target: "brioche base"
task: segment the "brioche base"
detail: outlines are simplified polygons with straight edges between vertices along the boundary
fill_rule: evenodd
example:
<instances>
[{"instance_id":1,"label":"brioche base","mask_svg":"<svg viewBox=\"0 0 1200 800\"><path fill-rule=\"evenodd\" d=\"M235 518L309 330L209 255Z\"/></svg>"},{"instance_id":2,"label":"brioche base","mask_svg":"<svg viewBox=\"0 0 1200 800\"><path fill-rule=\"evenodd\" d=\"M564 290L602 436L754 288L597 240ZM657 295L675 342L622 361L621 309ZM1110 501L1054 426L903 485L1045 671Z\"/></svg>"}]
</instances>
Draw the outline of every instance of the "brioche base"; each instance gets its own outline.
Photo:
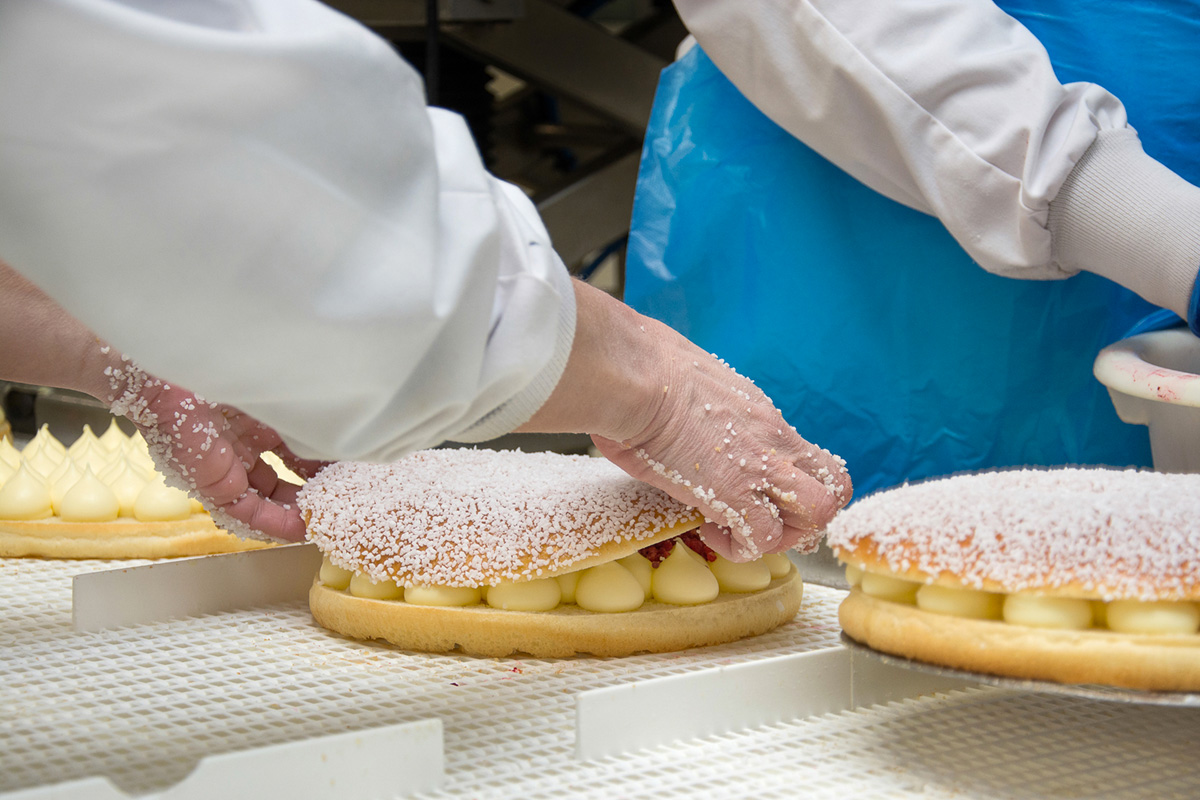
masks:
<instances>
[{"instance_id":1,"label":"brioche base","mask_svg":"<svg viewBox=\"0 0 1200 800\"><path fill-rule=\"evenodd\" d=\"M1098 684L1135 689L1167 691L1200 691L1200 636L1127 634L1103 630L1070 631L1034 628L995 621L969 619L927 612L913 606L872 598L855 587L839 607L839 620L847 636L876 650L932 664L993 675L1067 683Z\"/></svg>"},{"instance_id":2,"label":"brioche base","mask_svg":"<svg viewBox=\"0 0 1200 800\"><path fill-rule=\"evenodd\" d=\"M556 658L582 654L607 657L626 656L642 652L666 652L729 642L769 631L794 618L801 604L804 585L794 565L788 575L773 580L765 590L746 594L722 593L712 602L694 606L677 606L650 601L635 611L620 613L593 613L570 604L545 613L497 610L484 605L461 607L435 607L360 598L315 581L310 591L310 608L315 620L323 627L356 639L383 639L405 650L439 653L457 651L471 655L498 657L521 653L537 658Z\"/></svg>"},{"instance_id":3,"label":"brioche base","mask_svg":"<svg viewBox=\"0 0 1200 800\"><path fill-rule=\"evenodd\" d=\"M184 557L251 550L271 546L268 542L240 538L217 527L208 514L195 513L188 519L148 523L124 518L105 523L65 522L58 518L29 521L0 520L0 557L85 558L107 559Z\"/></svg>"}]
</instances>

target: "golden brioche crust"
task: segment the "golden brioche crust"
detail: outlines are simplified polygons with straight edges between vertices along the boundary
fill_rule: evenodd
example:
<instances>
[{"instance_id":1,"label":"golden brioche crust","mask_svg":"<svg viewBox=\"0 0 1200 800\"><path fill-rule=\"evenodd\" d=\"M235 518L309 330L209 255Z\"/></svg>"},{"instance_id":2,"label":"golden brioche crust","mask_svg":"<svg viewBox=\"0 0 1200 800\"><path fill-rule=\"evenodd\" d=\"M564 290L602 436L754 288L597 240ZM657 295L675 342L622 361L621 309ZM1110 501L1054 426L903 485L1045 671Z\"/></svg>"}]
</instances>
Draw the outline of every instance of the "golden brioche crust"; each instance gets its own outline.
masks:
<instances>
[{"instance_id":1,"label":"golden brioche crust","mask_svg":"<svg viewBox=\"0 0 1200 800\"><path fill-rule=\"evenodd\" d=\"M235 552L272 546L267 542L240 538L217 527L208 514L196 513L187 519L155 522L145 522L124 518L104 523L66 522L57 517L30 521L0 520L0 557L76 558L80 559L169 558Z\"/></svg>"},{"instance_id":2,"label":"golden brioche crust","mask_svg":"<svg viewBox=\"0 0 1200 800\"><path fill-rule=\"evenodd\" d=\"M454 583L449 585L484 586L502 582L517 583L574 572L631 555L646 547L681 535L697 528L703 523L703 516L698 511L693 516L677 524L663 527L653 534L643 538L620 541L611 540L594 547L588 557L557 567L544 567L537 571L530 569L523 570L516 577L503 577L483 569L480 580ZM331 561L341 568L373 575L380 574L402 586L421 585L421 581L411 572L396 569L394 563L386 563L382 555L364 548L355 552L356 558L351 559L331 557ZM310 536L310 541L314 541L326 556L330 555L322 545L322 540ZM312 531L311 512L305 512L305 525ZM535 557L526 557L517 563L527 566L534 562Z\"/></svg>"},{"instance_id":3,"label":"golden brioche crust","mask_svg":"<svg viewBox=\"0 0 1200 800\"><path fill-rule=\"evenodd\" d=\"M521 582L570 572L614 560L701 526L703 514L636 479L604 459L548 453L461 449L421 451L391 464L340 462L325 467L307 483L298 498L309 538L334 565L368 575L374 581L391 580L403 586L434 585L465 587Z\"/></svg>"},{"instance_id":4,"label":"golden brioche crust","mask_svg":"<svg viewBox=\"0 0 1200 800\"><path fill-rule=\"evenodd\" d=\"M853 639L879 651L927 663L993 675L1067 683L1098 684L1145 690L1172 691L1200 691L1200 636L1129 634L1097 630L1075 631L1040 629L997 621L976 620L931 613L913 606L872 598L855 587L839 607L839 619L845 633Z\"/></svg>"},{"instance_id":5,"label":"golden brioche crust","mask_svg":"<svg viewBox=\"0 0 1200 800\"><path fill-rule=\"evenodd\" d=\"M310 591L310 607L315 620L326 628L356 639L383 639L403 649L437 653L457 651L472 655L500 657L521 653L538 658L555 658L583 654L606 657L626 656L641 652L667 652L728 642L770 631L794 618L802 601L803 583L794 565L786 576L773 580L765 590L748 594L721 593L712 603L684 607L649 601L638 610L622 613L592 613L570 604L547 612L503 611L483 605L464 607L434 607L356 597L315 581Z\"/></svg>"},{"instance_id":6,"label":"golden brioche crust","mask_svg":"<svg viewBox=\"0 0 1200 800\"><path fill-rule=\"evenodd\" d=\"M1090 468L1058 468L989 471L963 474L894 487L862 499L835 518L827 529L829 545L839 557L870 572L889 574L919 582L1009 593L1020 592L1093 599L1200 600L1200 526L1200 475Z\"/></svg>"}]
</instances>

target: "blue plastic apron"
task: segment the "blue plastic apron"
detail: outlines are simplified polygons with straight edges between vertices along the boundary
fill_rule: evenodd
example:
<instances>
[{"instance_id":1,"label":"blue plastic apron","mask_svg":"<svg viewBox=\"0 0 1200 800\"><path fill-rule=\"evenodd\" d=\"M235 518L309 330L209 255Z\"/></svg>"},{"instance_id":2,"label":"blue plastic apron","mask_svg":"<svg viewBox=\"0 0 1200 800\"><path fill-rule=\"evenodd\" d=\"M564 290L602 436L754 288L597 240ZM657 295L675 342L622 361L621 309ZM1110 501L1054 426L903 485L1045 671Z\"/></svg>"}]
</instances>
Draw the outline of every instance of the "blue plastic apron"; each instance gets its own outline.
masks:
<instances>
[{"instance_id":1,"label":"blue plastic apron","mask_svg":"<svg viewBox=\"0 0 1200 800\"><path fill-rule=\"evenodd\" d=\"M846 458L859 495L910 479L992 467L1071 464L1150 465L1147 429L1119 422L1105 389L1091 375L1094 356L1154 309L1117 285L1089 274L1054 282L1011 280L988 274L972 262L937 220L882 197L839 170L763 116L725 79L698 47L663 73L645 143L629 241L625 300L638 310L662 320L758 382L803 436ZM1200 174L1200 135L1200 14L1196 3L1055 2L1000 3L1044 41L1062 81L1092 80L1121 96L1147 151L1195 183Z\"/></svg>"}]
</instances>

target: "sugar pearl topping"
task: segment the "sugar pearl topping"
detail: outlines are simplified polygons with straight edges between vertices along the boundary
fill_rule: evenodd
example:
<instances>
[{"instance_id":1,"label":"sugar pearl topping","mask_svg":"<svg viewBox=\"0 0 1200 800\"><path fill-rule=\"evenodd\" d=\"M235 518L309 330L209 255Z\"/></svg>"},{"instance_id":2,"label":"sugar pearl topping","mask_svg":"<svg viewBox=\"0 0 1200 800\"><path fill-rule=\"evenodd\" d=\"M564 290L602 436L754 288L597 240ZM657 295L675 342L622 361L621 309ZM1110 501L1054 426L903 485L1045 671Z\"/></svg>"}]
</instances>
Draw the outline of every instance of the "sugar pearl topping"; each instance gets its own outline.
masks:
<instances>
[{"instance_id":1,"label":"sugar pearl topping","mask_svg":"<svg viewBox=\"0 0 1200 800\"><path fill-rule=\"evenodd\" d=\"M610 542L641 542L692 520L699 525L700 515L603 459L545 453L459 449L421 451L392 464L338 462L323 469L307 483L297 499L308 520L308 537L335 565L364 572L377 582L388 578L404 585L473 586L527 580L558 572L595 554L598 548Z\"/></svg>"},{"instance_id":2,"label":"sugar pearl topping","mask_svg":"<svg viewBox=\"0 0 1200 800\"><path fill-rule=\"evenodd\" d=\"M828 527L828 542L843 558L866 554L898 573L919 573L926 581L954 575L966 586L1014 592L1074 587L1103 598L1166 599L1200 598L1200 475L1167 474L1129 470L1064 468L1047 470L1014 470L962 475L898 487L866 497L839 514Z\"/></svg>"}]
</instances>

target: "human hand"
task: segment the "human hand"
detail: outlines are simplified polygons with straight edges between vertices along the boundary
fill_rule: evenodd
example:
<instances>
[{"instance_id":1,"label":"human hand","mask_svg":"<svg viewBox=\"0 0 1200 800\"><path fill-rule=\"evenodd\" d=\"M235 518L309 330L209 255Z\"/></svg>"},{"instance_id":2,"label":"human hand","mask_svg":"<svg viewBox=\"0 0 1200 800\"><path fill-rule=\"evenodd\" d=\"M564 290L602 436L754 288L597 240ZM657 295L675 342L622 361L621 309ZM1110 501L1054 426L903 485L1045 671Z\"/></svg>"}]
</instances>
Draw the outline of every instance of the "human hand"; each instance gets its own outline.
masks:
<instances>
[{"instance_id":1,"label":"human hand","mask_svg":"<svg viewBox=\"0 0 1200 800\"><path fill-rule=\"evenodd\" d=\"M708 546L732 561L744 561L790 549L814 552L827 524L852 496L852 485L843 460L801 438L760 389L713 356L667 336L667 343L679 352L665 365L660 405L646 428L620 442L600 436L591 437L601 453L628 473L701 510L707 520L698 533Z\"/></svg>"},{"instance_id":2,"label":"human hand","mask_svg":"<svg viewBox=\"0 0 1200 800\"><path fill-rule=\"evenodd\" d=\"M730 560L743 561L793 548L806 552L814 551L829 520L852 498L852 484L841 459L803 440L757 386L665 325L645 317L586 284L576 284L577 326L570 361L552 396L522 430L589 432L601 453L634 477L656 486L678 500L701 510L708 521L699 532L707 545Z\"/></svg>"},{"instance_id":3,"label":"human hand","mask_svg":"<svg viewBox=\"0 0 1200 800\"><path fill-rule=\"evenodd\" d=\"M261 453L273 450L288 467L304 478L311 477L324 462L299 459L286 446L277 432L231 406L205 402L190 391L149 376L124 357L111 362L104 372L109 382L107 397L114 413L126 416L139 428L159 469L173 483L198 498L220 526L244 538L256 536L255 532L286 541L302 541L306 531L295 501L299 486L279 479L275 469L260 458Z\"/></svg>"}]
</instances>

